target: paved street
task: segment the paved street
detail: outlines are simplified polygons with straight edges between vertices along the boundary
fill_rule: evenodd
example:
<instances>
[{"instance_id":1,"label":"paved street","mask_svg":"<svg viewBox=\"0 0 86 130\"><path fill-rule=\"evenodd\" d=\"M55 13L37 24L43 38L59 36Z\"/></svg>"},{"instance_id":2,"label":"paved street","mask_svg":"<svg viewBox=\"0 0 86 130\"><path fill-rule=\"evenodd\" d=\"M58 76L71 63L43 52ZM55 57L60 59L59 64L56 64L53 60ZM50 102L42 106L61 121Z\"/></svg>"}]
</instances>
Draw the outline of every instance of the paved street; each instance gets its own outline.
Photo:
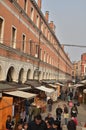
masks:
<instances>
[{"instance_id":1,"label":"paved street","mask_svg":"<svg viewBox=\"0 0 86 130\"><path fill-rule=\"evenodd\" d=\"M86 121L86 105L82 104L78 107L77 106L78 110L78 114L79 113L77 118L78 120L78 124L79 126L83 125ZM58 105L58 104L62 105L60 106L63 107L63 104L67 102L62 101L58 101L58 102L53 104L52 114L55 119L56 115L56 112L55 114L56 108ZM64 126L64 121L62 116L62 118L63 130L67 130L65 124ZM45 116L49 113L47 112L42 115L44 120ZM78 127L77 130L81 130L82 129Z\"/></svg>"}]
</instances>

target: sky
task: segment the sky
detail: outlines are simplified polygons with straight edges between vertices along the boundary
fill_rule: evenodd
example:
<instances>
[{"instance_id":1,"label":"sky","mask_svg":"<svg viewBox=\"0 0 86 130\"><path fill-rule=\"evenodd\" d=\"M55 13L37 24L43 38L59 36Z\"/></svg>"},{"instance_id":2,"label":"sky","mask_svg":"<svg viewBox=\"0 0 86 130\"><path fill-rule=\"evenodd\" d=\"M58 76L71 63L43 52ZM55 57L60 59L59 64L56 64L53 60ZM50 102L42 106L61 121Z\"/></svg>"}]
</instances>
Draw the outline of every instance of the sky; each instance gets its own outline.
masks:
<instances>
[{"instance_id":1,"label":"sky","mask_svg":"<svg viewBox=\"0 0 86 130\"><path fill-rule=\"evenodd\" d=\"M53 20L56 27L56 35L61 45L62 44L77 45L86 46L86 4L86 0L42 0L42 11L44 15L46 11L49 11L49 22ZM86 47L85 48L79 47L74 47L70 46L72 47L65 47L65 52L69 54L69 57L71 61L77 61L81 59L81 54L86 52Z\"/></svg>"}]
</instances>

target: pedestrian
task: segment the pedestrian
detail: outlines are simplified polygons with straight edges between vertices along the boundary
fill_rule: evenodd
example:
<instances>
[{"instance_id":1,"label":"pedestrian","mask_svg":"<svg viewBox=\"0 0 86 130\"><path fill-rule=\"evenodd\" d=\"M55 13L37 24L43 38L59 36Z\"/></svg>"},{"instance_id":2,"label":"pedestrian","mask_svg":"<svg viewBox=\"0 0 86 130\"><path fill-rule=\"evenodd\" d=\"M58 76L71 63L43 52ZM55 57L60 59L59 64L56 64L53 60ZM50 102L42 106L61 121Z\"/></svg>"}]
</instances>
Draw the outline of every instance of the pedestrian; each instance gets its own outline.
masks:
<instances>
[{"instance_id":1,"label":"pedestrian","mask_svg":"<svg viewBox=\"0 0 86 130\"><path fill-rule=\"evenodd\" d=\"M68 121L67 128L69 130L76 130L76 124L75 123L72 119Z\"/></svg>"},{"instance_id":2,"label":"pedestrian","mask_svg":"<svg viewBox=\"0 0 86 130\"><path fill-rule=\"evenodd\" d=\"M47 124L47 130L54 130L52 121L50 120L48 120L46 124Z\"/></svg>"},{"instance_id":3,"label":"pedestrian","mask_svg":"<svg viewBox=\"0 0 86 130\"><path fill-rule=\"evenodd\" d=\"M72 117L72 120L75 122L76 126L78 125L78 121L76 117Z\"/></svg>"},{"instance_id":4,"label":"pedestrian","mask_svg":"<svg viewBox=\"0 0 86 130\"><path fill-rule=\"evenodd\" d=\"M69 109L69 114L71 114L71 108L73 107L73 103L71 99L68 103Z\"/></svg>"},{"instance_id":5,"label":"pedestrian","mask_svg":"<svg viewBox=\"0 0 86 130\"><path fill-rule=\"evenodd\" d=\"M56 118L60 123L61 121L61 116L62 112L63 112L61 107L60 106L59 104L58 107L56 109Z\"/></svg>"},{"instance_id":6,"label":"pedestrian","mask_svg":"<svg viewBox=\"0 0 86 130\"><path fill-rule=\"evenodd\" d=\"M70 100L74 99L73 98L73 92L71 91L69 92Z\"/></svg>"},{"instance_id":7,"label":"pedestrian","mask_svg":"<svg viewBox=\"0 0 86 130\"><path fill-rule=\"evenodd\" d=\"M71 117L77 117L78 111L76 104L74 104L74 105L71 109Z\"/></svg>"},{"instance_id":8,"label":"pedestrian","mask_svg":"<svg viewBox=\"0 0 86 130\"><path fill-rule=\"evenodd\" d=\"M62 130L62 128L59 122L60 121L55 120L53 124L53 126L54 130Z\"/></svg>"},{"instance_id":9,"label":"pedestrian","mask_svg":"<svg viewBox=\"0 0 86 130\"><path fill-rule=\"evenodd\" d=\"M25 130L23 128L23 124L22 123L18 123L17 126L17 130Z\"/></svg>"},{"instance_id":10,"label":"pedestrian","mask_svg":"<svg viewBox=\"0 0 86 130\"><path fill-rule=\"evenodd\" d=\"M47 100L48 107L48 111L51 112L52 110L53 101L49 96L48 102Z\"/></svg>"},{"instance_id":11,"label":"pedestrian","mask_svg":"<svg viewBox=\"0 0 86 130\"><path fill-rule=\"evenodd\" d=\"M65 125L67 125L69 116L68 108L66 104L64 104L63 108L64 106L63 111L64 115Z\"/></svg>"},{"instance_id":12,"label":"pedestrian","mask_svg":"<svg viewBox=\"0 0 86 130\"><path fill-rule=\"evenodd\" d=\"M28 123L24 123L24 127L23 125L24 130L28 130Z\"/></svg>"},{"instance_id":13,"label":"pedestrian","mask_svg":"<svg viewBox=\"0 0 86 130\"><path fill-rule=\"evenodd\" d=\"M24 107L25 105L25 112L26 116L25 119L26 117L26 122L28 122L29 118L29 112L30 102L27 98L25 101Z\"/></svg>"},{"instance_id":14,"label":"pedestrian","mask_svg":"<svg viewBox=\"0 0 86 130\"><path fill-rule=\"evenodd\" d=\"M9 115L7 116L6 125L6 130L13 130L13 125L15 124L13 124L11 119L11 115Z\"/></svg>"},{"instance_id":15,"label":"pedestrian","mask_svg":"<svg viewBox=\"0 0 86 130\"><path fill-rule=\"evenodd\" d=\"M29 122L28 127L29 130L47 130L47 125L46 124L42 119L41 115L37 115L34 119L33 121Z\"/></svg>"},{"instance_id":16,"label":"pedestrian","mask_svg":"<svg viewBox=\"0 0 86 130\"><path fill-rule=\"evenodd\" d=\"M45 122L51 121L53 125L54 119L55 118L53 118L51 113L47 113L49 114L45 117Z\"/></svg>"},{"instance_id":17,"label":"pedestrian","mask_svg":"<svg viewBox=\"0 0 86 130\"><path fill-rule=\"evenodd\" d=\"M20 114L20 122L23 123L25 122L26 118L26 113L24 108L22 108Z\"/></svg>"}]
</instances>

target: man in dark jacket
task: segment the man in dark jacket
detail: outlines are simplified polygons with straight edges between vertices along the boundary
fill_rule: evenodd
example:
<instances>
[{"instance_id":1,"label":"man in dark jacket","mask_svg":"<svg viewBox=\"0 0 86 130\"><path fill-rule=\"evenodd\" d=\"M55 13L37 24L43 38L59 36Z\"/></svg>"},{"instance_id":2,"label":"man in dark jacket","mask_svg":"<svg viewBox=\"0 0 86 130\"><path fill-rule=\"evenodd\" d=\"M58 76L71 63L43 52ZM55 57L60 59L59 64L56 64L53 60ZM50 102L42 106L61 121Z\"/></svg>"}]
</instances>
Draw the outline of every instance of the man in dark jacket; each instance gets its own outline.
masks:
<instances>
[{"instance_id":1,"label":"man in dark jacket","mask_svg":"<svg viewBox=\"0 0 86 130\"><path fill-rule=\"evenodd\" d=\"M59 104L58 107L56 109L56 119L61 122L61 119L62 109Z\"/></svg>"},{"instance_id":2,"label":"man in dark jacket","mask_svg":"<svg viewBox=\"0 0 86 130\"><path fill-rule=\"evenodd\" d=\"M42 119L41 115L37 115L34 119L34 120L30 122L28 126L29 126L29 130L47 130L47 125L46 124Z\"/></svg>"},{"instance_id":3,"label":"man in dark jacket","mask_svg":"<svg viewBox=\"0 0 86 130\"><path fill-rule=\"evenodd\" d=\"M75 123L71 118L70 122L69 120L67 126L68 130L76 130L76 124Z\"/></svg>"}]
</instances>

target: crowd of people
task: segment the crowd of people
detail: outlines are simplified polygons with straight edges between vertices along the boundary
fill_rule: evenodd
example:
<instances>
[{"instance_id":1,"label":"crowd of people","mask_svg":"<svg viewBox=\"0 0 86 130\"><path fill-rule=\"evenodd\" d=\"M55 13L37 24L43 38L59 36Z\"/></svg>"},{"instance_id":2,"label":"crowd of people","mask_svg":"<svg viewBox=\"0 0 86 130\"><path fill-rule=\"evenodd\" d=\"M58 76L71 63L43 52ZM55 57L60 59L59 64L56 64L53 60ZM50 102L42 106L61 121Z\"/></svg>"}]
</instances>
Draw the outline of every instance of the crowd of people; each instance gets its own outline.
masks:
<instances>
[{"instance_id":1,"label":"crowd of people","mask_svg":"<svg viewBox=\"0 0 86 130\"><path fill-rule=\"evenodd\" d=\"M25 110L23 108L21 111L20 115L20 119L16 124L16 122L13 117L12 120L10 115L8 115L6 123L6 130L63 130L62 125L62 115L64 119L64 124L66 125L68 130L76 130L76 126L78 125L77 117L78 111L76 103L73 102L72 97L74 95L70 94L70 96L68 102L67 102L61 106L57 103L58 105L56 109L56 115L54 118L52 115L52 110L53 112L52 107L53 103L51 99L48 100L47 104L48 108L47 111L49 112L48 115L46 115L45 119L42 119L42 116L40 112L37 113L33 118L29 117L28 116L28 121L25 114Z\"/></svg>"}]
</instances>

